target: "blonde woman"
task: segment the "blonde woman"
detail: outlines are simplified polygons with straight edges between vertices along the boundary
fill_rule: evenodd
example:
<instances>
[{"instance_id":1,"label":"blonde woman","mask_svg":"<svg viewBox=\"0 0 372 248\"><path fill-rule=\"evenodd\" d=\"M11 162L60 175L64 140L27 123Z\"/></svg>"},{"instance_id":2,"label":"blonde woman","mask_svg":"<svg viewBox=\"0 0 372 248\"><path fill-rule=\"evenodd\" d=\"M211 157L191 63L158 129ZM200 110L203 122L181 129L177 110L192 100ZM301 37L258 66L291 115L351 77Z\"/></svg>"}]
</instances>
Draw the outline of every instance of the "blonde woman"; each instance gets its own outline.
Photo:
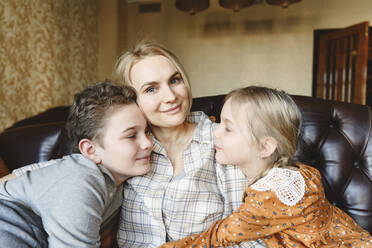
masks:
<instances>
[{"instance_id":1,"label":"blonde woman","mask_svg":"<svg viewBox=\"0 0 372 248\"><path fill-rule=\"evenodd\" d=\"M187 75L176 57L170 51L158 44L150 42L141 42L133 50L122 55L116 66L116 77L122 83L132 85L136 91L138 104L149 121L153 137L154 147L151 157L152 170L144 176L134 178L125 184L121 218L118 234L118 242L120 247L157 247L167 241L177 240L186 236L204 231L214 222L229 215L241 204L242 194L247 184L244 174L234 166L221 166L215 162L215 151L212 139L212 132L215 126L203 112L190 113L191 99L190 85ZM239 247L265 247L261 241L245 242Z\"/></svg>"},{"instance_id":2,"label":"blonde woman","mask_svg":"<svg viewBox=\"0 0 372 248\"><path fill-rule=\"evenodd\" d=\"M244 203L230 216L216 222L205 232L188 237L176 242L171 242L161 247L216 247L227 246L249 240L262 239L268 247L366 247L372 246L372 239L369 233L357 225L355 221L341 210L331 204L325 197L319 171L312 167L291 161L297 147L297 141L301 123L301 113L292 99L283 92L267 88L253 86L232 91L227 97L221 113L221 123L214 133L217 161L222 164L236 164L245 175L249 185L246 189L244 196Z\"/></svg>"}]
</instances>

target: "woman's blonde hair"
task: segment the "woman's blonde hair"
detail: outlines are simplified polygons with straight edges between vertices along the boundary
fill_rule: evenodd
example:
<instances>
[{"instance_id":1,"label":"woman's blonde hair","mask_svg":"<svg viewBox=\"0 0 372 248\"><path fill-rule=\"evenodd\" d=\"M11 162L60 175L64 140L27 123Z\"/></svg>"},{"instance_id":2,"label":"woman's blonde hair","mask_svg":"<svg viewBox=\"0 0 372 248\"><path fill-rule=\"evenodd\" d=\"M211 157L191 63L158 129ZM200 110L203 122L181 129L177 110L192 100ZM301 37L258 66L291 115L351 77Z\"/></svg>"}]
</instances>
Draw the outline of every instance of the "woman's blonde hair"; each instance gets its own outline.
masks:
<instances>
[{"instance_id":1,"label":"woman's blonde hair","mask_svg":"<svg viewBox=\"0 0 372 248\"><path fill-rule=\"evenodd\" d=\"M290 96L283 91L279 91L271 88L255 86L249 86L249 87L237 89L229 93L226 98L231 100L231 106L233 117L237 122L243 132L250 141L259 144L260 139L266 137L273 137L277 142L277 149L270 157L273 167L289 166L288 161L290 161L295 153L297 146L299 134L302 122L302 116L300 111L296 104Z\"/></svg>"},{"instance_id":2,"label":"woman's blonde hair","mask_svg":"<svg viewBox=\"0 0 372 248\"><path fill-rule=\"evenodd\" d=\"M132 86L132 83L130 75L132 67L137 63L142 60L148 57L156 56L160 55L166 57L172 63L173 63L177 70L180 74L188 90L189 96L190 105L191 107L192 99L191 88L190 84L189 79L182 65L177 57L170 51L162 45L153 41L141 41L130 51L125 52L124 54L120 56L116 64L113 77L115 81L121 84L128 84Z\"/></svg>"}]
</instances>

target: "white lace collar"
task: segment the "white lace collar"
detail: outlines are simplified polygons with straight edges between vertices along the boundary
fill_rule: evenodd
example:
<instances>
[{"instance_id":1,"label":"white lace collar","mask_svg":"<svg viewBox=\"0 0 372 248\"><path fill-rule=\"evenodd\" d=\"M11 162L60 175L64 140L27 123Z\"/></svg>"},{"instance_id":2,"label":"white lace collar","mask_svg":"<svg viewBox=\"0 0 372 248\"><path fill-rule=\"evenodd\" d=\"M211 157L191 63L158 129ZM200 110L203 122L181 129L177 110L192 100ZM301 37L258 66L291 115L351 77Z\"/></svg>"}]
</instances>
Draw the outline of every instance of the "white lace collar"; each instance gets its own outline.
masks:
<instances>
[{"instance_id":1,"label":"white lace collar","mask_svg":"<svg viewBox=\"0 0 372 248\"><path fill-rule=\"evenodd\" d=\"M293 206L297 204L303 197L305 192L305 182L303 177L299 171L281 168L274 168L269 171L267 175L260 179L251 186L254 190L260 191L264 191L271 190L275 192L277 196L280 201L288 206Z\"/></svg>"}]
</instances>

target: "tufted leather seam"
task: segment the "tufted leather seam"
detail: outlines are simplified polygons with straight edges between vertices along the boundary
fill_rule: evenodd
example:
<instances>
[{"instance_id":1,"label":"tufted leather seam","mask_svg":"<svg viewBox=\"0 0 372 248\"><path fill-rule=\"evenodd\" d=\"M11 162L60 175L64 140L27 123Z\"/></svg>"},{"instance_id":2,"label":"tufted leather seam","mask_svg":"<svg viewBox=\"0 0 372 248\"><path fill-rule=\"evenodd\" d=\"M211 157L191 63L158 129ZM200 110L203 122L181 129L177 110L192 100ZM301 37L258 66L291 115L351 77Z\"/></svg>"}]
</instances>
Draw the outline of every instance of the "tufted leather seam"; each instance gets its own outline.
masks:
<instances>
[{"instance_id":1,"label":"tufted leather seam","mask_svg":"<svg viewBox=\"0 0 372 248\"><path fill-rule=\"evenodd\" d=\"M327 197L329 200L330 198L328 198L329 196L335 195L335 191L336 192L332 186L332 185L324 175L325 175L324 171L324 167L317 167L317 168L321 173L322 182L323 186L326 185L330 192L326 195L330 195ZM322 138L319 141L317 148L317 153L320 154L321 154L321 148L325 143L329 135L329 129L326 129L321 135ZM323 162L325 162L323 157ZM330 200L334 201L334 199L332 199ZM332 109L334 110L334 108ZM334 113L334 111L332 112Z\"/></svg>"},{"instance_id":2,"label":"tufted leather seam","mask_svg":"<svg viewBox=\"0 0 372 248\"><path fill-rule=\"evenodd\" d=\"M352 151L353 151L356 156L357 154L356 150L349 138L346 134L341 128L337 128L339 129L334 129L342 135L350 146ZM336 119L336 110L337 109L333 108L333 117L331 118Z\"/></svg>"},{"instance_id":3,"label":"tufted leather seam","mask_svg":"<svg viewBox=\"0 0 372 248\"><path fill-rule=\"evenodd\" d=\"M369 115L368 121L369 123L368 135L364 142L363 147L361 150L360 154L358 154L355 148L352 143L348 137L342 130L343 129L337 129L336 131L340 133L345 139L348 143L352 149L350 149L354 152L354 156L359 157L366 153L365 152L367 148L368 143L370 139L371 131L371 112L370 108L367 107L367 108ZM342 194L344 194L352 179L350 175L347 179L346 183L343 185ZM372 180L372 179L368 174L363 167L359 167L360 171L367 177L371 180ZM326 181L329 188L330 190L331 188L333 193L335 192L326 179L325 177L323 181ZM333 108L333 117L331 118L335 119L336 117L336 110L337 109ZM350 174L351 175L352 175L352 171L355 167L351 167ZM339 203L338 203L342 208L343 204Z\"/></svg>"},{"instance_id":4,"label":"tufted leather seam","mask_svg":"<svg viewBox=\"0 0 372 248\"><path fill-rule=\"evenodd\" d=\"M353 152L355 157L359 157L355 148L349 138L346 134L341 128L337 128L339 129L335 129L335 131L339 132L344 138L347 142L351 148L351 149ZM344 185L343 183L342 191L341 191L339 190L337 191L341 194L340 195L344 195L345 192L348 186L349 186L352 179L351 174L352 176L352 173L353 167L349 167L351 168L349 173L347 174L351 176L348 176L346 181ZM336 119L337 115L336 113L336 109L333 105L333 111L332 118L335 119ZM332 191L335 192L333 189L332 187ZM341 203L337 203L340 205L341 205ZM342 192L342 194L340 193Z\"/></svg>"},{"instance_id":5,"label":"tufted leather seam","mask_svg":"<svg viewBox=\"0 0 372 248\"><path fill-rule=\"evenodd\" d=\"M367 146L370 140L371 134L371 111L370 107L367 107L367 109L369 113L369 119L368 117L369 124L369 128L367 137L369 137L365 140L365 144L364 145L362 154L365 154L365 152L367 148ZM360 167L360 170L368 177L371 182L372 180L372 178L367 171L366 167Z\"/></svg>"},{"instance_id":6,"label":"tufted leather seam","mask_svg":"<svg viewBox=\"0 0 372 248\"><path fill-rule=\"evenodd\" d=\"M365 154L366 149L370 139L371 131L371 111L369 107L367 107L367 108L369 115L368 122L369 120L369 127L368 132L367 139L365 139L363 146L359 155L357 153L355 148L354 150L354 147L352 143L346 134L340 129L338 131L342 134L349 144L355 154L356 155L354 156L361 157L361 155ZM369 176L364 167L360 167L361 173L362 171L372 182L372 178ZM343 191L344 193L346 189L350 182L351 178L352 177L349 177L347 183L346 185L345 183L344 191ZM333 118L335 118L334 116Z\"/></svg>"},{"instance_id":7,"label":"tufted leather seam","mask_svg":"<svg viewBox=\"0 0 372 248\"><path fill-rule=\"evenodd\" d=\"M342 191L334 189L333 184L329 182L327 177L326 176L322 176L322 183L327 185L327 187L330 191L328 195L340 195L344 194L346 190L348 185L350 184L351 178L350 176L347 179L345 183L342 188ZM357 154L355 149L352 143L346 134L346 133L343 132L341 128L333 128L333 130L339 133L342 135L350 146L355 155ZM319 155L320 153L321 147L325 144L329 135L331 128L329 128L322 134L324 135L319 142L318 149ZM334 105L332 104L331 109L331 113L332 119L330 120L335 120L337 116L336 109ZM325 175L323 168L321 168L322 173L320 174ZM341 203L337 202L338 206L339 205ZM319 167L318 170L320 169ZM349 174L351 175L352 173Z\"/></svg>"}]
</instances>

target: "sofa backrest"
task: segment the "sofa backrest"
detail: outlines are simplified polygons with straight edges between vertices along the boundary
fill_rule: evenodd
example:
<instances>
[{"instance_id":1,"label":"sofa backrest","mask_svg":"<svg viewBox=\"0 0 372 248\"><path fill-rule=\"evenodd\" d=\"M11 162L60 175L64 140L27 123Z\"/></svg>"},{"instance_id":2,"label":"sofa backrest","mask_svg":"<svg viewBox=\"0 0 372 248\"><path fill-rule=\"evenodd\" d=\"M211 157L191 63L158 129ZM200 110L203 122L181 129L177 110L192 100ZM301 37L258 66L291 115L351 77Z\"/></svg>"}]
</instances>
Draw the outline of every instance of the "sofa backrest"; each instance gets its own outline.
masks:
<instances>
[{"instance_id":1,"label":"sofa backrest","mask_svg":"<svg viewBox=\"0 0 372 248\"><path fill-rule=\"evenodd\" d=\"M302 138L295 156L300 161L315 167L321 172L326 195L331 202L345 211L351 216L363 227L372 233L372 156L371 125L372 117L371 110L369 106L329 101L303 96L292 96L303 113ZM50 110L32 118L30 124L29 120L24 120L0 134L0 155L10 171L27 164L57 158L69 153L69 144L64 127L63 119L67 114L68 108L64 106L64 110ZM214 116L218 123L225 95L194 98L191 111L201 110L210 116Z\"/></svg>"}]
</instances>

